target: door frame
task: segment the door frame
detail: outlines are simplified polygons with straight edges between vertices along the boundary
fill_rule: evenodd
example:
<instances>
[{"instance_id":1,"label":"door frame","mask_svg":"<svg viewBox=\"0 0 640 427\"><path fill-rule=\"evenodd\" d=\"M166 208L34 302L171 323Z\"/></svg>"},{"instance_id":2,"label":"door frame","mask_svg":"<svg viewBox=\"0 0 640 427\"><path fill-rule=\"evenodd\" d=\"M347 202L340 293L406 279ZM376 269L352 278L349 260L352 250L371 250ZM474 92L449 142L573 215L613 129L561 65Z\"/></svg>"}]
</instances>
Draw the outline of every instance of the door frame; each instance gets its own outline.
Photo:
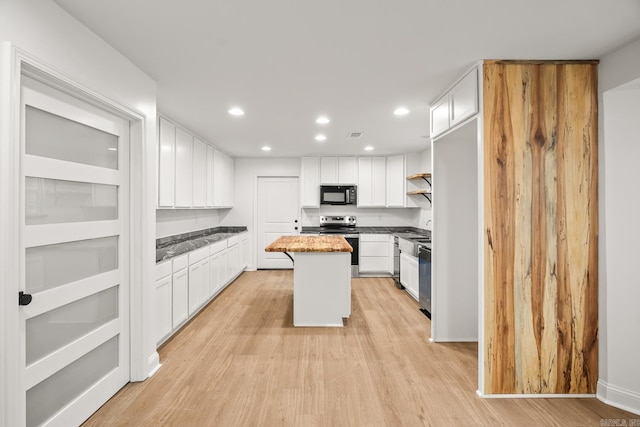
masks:
<instances>
[{"instance_id":1,"label":"door frame","mask_svg":"<svg viewBox=\"0 0 640 427\"><path fill-rule=\"evenodd\" d=\"M250 235L253 240L253 251L252 270L257 270L258 266L258 251L265 249L258 246L259 239L258 232L258 218L259 214L258 211L259 207L258 198L258 184L260 178L294 178L298 180L298 202L297 206L299 218L300 230L302 225L301 212L300 181L300 175L280 174L269 175L264 173L262 174L255 174L253 177L253 229L250 234Z\"/></svg>"},{"instance_id":2,"label":"door frame","mask_svg":"<svg viewBox=\"0 0 640 427\"><path fill-rule=\"evenodd\" d=\"M0 425L20 425L24 419L24 400L14 391L22 389L19 327L19 308L17 303L20 275L19 266L21 241L20 228L20 176L21 168L20 145L20 103L21 77L23 73L59 90L130 121L129 202L129 285L130 381L143 381L159 368L159 358L152 338L152 281L155 256L154 247L146 242L155 242L155 154L155 146L151 146L154 139L148 137L148 132L154 132L145 125L145 116L98 93L54 69L9 42L0 43L0 144L0 242L0 339L0 348L17 350L12 352L0 351ZM152 355L146 357L151 345L153 349ZM155 116L155 108L147 113Z\"/></svg>"}]
</instances>

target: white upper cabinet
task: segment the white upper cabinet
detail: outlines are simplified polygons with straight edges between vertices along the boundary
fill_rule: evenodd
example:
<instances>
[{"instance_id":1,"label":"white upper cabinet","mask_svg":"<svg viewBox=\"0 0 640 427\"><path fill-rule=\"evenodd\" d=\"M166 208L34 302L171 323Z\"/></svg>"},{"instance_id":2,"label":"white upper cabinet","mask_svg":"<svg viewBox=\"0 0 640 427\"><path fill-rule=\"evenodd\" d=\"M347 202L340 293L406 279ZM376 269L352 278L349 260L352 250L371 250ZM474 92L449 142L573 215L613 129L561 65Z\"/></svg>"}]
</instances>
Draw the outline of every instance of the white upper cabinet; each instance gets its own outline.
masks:
<instances>
[{"instance_id":1,"label":"white upper cabinet","mask_svg":"<svg viewBox=\"0 0 640 427\"><path fill-rule=\"evenodd\" d=\"M320 162L320 178L321 184L356 184L357 180L357 159L354 157L321 157Z\"/></svg>"},{"instance_id":2,"label":"white upper cabinet","mask_svg":"<svg viewBox=\"0 0 640 427\"><path fill-rule=\"evenodd\" d=\"M158 157L159 161L158 170L158 206L165 207L170 207L174 206L175 201L174 197L175 193L175 149L176 127L170 122L160 117L159 124L159 148Z\"/></svg>"},{"instance_id":3,"label":"white upper cabinet","mask_svg":"<svg viewBox=\"0 0 640 427\"><path fill-rule=\"evenodd\" d=\"M386 158L382 157L363 157L358 159L358 179L357 183L358 189L358 207L386 207Z\"/></svg>"},{"instance_id":4,"label":"white upper cabinet","mask_svg":"<svg viewBox=\"0 0 640 427\"><path fill-rule=\"evenodd\" d=\"M206 207L214 207L214 148L208 145L207 144L206 167Z\"/></svg>"},{"instance_id":5,"label":"white upper cabinet","mask_svg":"<svg viewBox=\"0 0 640 427\"><path fill-rule=\"evenodd\" d=\"M396 155L387 158L387 172L386 176L387 200L387 207L405 207L405 184L406 180L404 155Z\"/></svg>"},{"instance_id":6,"label":"white upper cabinet","mask_svg":"<svg viewBox=\"0 0 640 427\"><path fill-rule=\"evenodd\" d=\"M234 200L234 160L202 140L163 117L159 117L158 164L158 208L213 208L232 207Z\"/></svg>"},{"instance_id":7,"label":"white upper cabinet","mask_svg":"<svg viewBox=\"0 0 640 427\"><path fill-rule=\"evenodd\" d=\"M357 159L354 157L338 157L338 183L343 184L356 184L357 180Z\"/></svg>"},{"instance_id":8,"label":"white upper cabinet","mask_svg":"<svg viewBox=\"0 0 640 427\"><path fill-rule=\"evenodd\" d=\"M192 179L192 187L193 193L192 206L197 207L205 207L207 199L206 196L207 184L207 144L197 138L193 138L193 143Z\"/></svg>"},{"instance_id":9,"label":"white upper cabinet","mask_svg":"<svg viewBox=\"0 0 640 427\"><path fill-rule=\"evenodd\" d=\"M301 160L301 204L303 208L319 208L320 204L319 190L320 182L320 157L303 157Z\"/></svg>"},{"instance_id":10,"label":"white upper cabinet","mask_svg":"<svg viewBox=\"0 0 640 427\"><path fill-rule=\"evenodd\" d=\"M192 207L192 166L193 140L192 136L184 131L180 128L176 128L176 152L175 175L175 207Z\"/></svg>"},{"instance_id":11,"label":"white upper cabinet","mask_svg":"<svg viewBox=\"0 0 640 427\"><path fill-rule=\"evenodd\" d=\"M431 134L430 137L434 138L468 119L478 113L478 69L474 68L468 73L445 94L432 105L430 109Z\"/></svg>"}]
</instances>

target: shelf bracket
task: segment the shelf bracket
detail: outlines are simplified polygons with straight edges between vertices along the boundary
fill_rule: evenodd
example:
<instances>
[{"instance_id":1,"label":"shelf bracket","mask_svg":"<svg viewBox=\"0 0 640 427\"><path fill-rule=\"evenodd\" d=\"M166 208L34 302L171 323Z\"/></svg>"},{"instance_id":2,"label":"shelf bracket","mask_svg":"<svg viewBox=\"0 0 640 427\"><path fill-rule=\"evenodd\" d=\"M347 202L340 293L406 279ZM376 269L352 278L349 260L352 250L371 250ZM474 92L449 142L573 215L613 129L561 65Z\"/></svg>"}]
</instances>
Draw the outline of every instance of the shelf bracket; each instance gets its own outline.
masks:
<instances>
[{"instance_id":1,"label":"shelf bracket","mask_svg":"<svg viewBox=\"0 0 640 427\"><path fill-rule=\"evenodd\" d=\"M431 204L431 199L429 195L427 194L423 194L425 198L427 198Z\"/></svg>"},{"instance_id":2,"label":"shelf bracket","mask_svg":"<svg viewBox=\"0 0 640 427\"><path fill-rule=\"evenodd\" d=\"M431 188L431 183L429 179L426 177L422 177L429 185Z\"/></svg>"}]
</instances>

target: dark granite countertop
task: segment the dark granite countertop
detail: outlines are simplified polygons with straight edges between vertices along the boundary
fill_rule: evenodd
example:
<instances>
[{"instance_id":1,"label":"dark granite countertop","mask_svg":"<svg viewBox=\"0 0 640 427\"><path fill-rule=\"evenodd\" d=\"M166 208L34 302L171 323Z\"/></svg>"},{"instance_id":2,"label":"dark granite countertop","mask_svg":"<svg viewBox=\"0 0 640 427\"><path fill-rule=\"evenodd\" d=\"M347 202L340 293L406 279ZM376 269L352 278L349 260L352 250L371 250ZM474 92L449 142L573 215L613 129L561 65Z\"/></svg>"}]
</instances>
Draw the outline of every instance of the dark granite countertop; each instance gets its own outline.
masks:
<instances>
[{"instance_id":1,"label":"dark granite countertop","mask_svg":"<svg viewBox=\"0 0 640 427\"><path fill-rule=\"evenodd\" d=\"M352 229L349 229L349 234L389 234L401 237L406 237L418 235L430 238L431 232L430 230L422 229L415 227L375 227L357 226ZM322 227L301 227L301 234L315 234L322 231Z\"/></svg>"},{"instance_id":2,"label":"dark granite countertop","mask_svg":"<svg viewBox=\"0 0 640 427\"><path fill-rule=\"evenodd\" d=\"M156 263L158 263L211 244L221 240L227 239L237 234L248 231L246 226L240 226L238 227L218 227L156 239Z\"/></svg>"}]
</instances>

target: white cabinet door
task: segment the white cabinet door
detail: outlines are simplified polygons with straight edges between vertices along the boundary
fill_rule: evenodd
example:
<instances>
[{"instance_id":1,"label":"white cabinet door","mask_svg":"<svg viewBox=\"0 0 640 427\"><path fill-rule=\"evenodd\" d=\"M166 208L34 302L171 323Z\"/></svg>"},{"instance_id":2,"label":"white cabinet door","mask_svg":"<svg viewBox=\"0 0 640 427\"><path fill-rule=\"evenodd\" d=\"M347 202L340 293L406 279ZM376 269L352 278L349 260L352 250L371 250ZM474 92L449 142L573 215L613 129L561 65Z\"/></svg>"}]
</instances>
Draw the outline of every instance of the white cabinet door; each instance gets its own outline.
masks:
<instances>
[{"instance_id":1,"label":"white cabinet door","mask_svg":"<svg viewBox=\"0 0 640 427\"><path fill-rule=\"evenodd\" d=\"M477 69L473 69L450 91L450 120L449 124L451 128L464 121L478 112L478 74Z\"/></svg>"},{"instance_id":2,"label":"white cabinet door","mask_svg":"<svg viewBox=\"0 0 640 427\"><path fill-rule=\"evenodd\" d=\"M208 145L207 144L206 167L206 207L213 207L214 205L214 148Z\"/></svg>"},{"instance_id":3,"label":"white cabinet door","mask_svg":"<svg viewBox=\"0 0 640 427\"><path fill-rule=\"evenodd\" d=\"M405 197L405 184L406 178L404 168L404 155L395 155L387 158L387 207L404 207Z\"/></svg>"},{"instance_id":4,"label":"white cabinet door","mask_svg":"<svg viewBox=\"0 0 640 427\"><path fill-rule=\"evenodd\" d=\"M358 179L357 183L358 199L358 207L382 207L386 206L386 158L381 157L358 158Z\"/></svg>"},{"instance_id":5,"label":"white cabinet door","mask_svg":"<svg viewBox=\"0 0 640 427\"><path fill-rule=\"evenodd\" d=\"M223 207L223 197L225 162L224 158L224 154L214 148L214 181L213 206L218 207Z\"/></svg>"},{"instance_id":6,"label":"white cabinet door","mask_svg":"<svg viewBox=\"0 0 640 427\"><path fill-rule=\"evenodd\" d=\"M359 244L359 271L365 273L386 273L389 269L389 265L392 260L393 252L389 252L389 243L390 235L386 234L361 234Z\"/></svg>"},{"instance_id":7,"label":"white cabinet door","mask_svg":"<svg viewBox=\"0 0 640 427\"><path fill-rule=\"evenodd\" d=\"M407 291L414 299L418 300L418 262L417 257L411 256L401 252L400 257L400 281Z\"/></svg>"},{"instance_id":8,"label":"white cabinet door","mask_svg":"<svg viewBox=\"0 0 640 427\"><path fill-rule=\"evenodd\" d=\"M374 157L372 160L372 206L381 207L386 206L386 158L382 157Z\"/></svg>"},{"instance_id":9,"label":"white cabinet door","mask_svg":"<svg viewBox=\"0 0 640 427\"><path fill-rule=\"evenodd\" d=\"M176 128L176 150L175 179L175 207L192 207L192 167L193 145L193 139L191 135L179 128Z\"/></svg>"},{"instance_id":10,"label":"white cabinet door","mask_svg":"<svg viewBox=\"0 0 640 427\"><path fill-rule=\"evenodd\" d=\"M348 184L355 185L357 182L357 159L354 157L338 157L338 182L341 184Z\"/></svg>"},{"instance_id":11,"label":"white cabinet door","mask_svg":"<svg viewBox=\"0 0 640 427\"><path fill-rule=\"evenodd\" d=\"M320 157L303 157L301 161L301 189L302 187L301 203L303 208L318 208L320 205L319 189L320 183Z\"/></svg>"},{"instance_id":12,"label":"white cabinet door","mask_svg":"<svg viewBox=\"0 0 640 427\"><path fill-rule=\"evenodd\" d=\"M218 261L218 266L216 270L217 272L217 282L219 286L218 289L222 289L229 283L228 270L228 264L229 254L228 249L221 252Z\"/></svg>"},{"instance_id":13,"label":"white cabinet door","mask_svg":"<svg viewBox=\"0 0 640 427\"><path fill-rule=\"evenodd\" d=\"M430 110L430 116L431 128L430 137L433 138L437 136L445 131L449 129L449 120L450 116L449 109L449 98L448 94L447 94L433 105Z\"/></svg>"},{"instance_id":14,"label":"white cabinet door","mask_svg":"<svg viewBox=\"0 0 640 427\"><path fill-rule=\"evenodd\" d=\"M338 173L338 157L320 157L320 178L321 184L339 184Z\"/></svg>"},{"instance_id":15,"label":"white cabinet door","mask_svg":"<svg viewBox=\"0 0 640 427\"><path fill-rule=\"evenodd\" d=\"M192 190L193 192L192 207L202 207L206 206L206 196L207 160L207 144L197 138L193 138L193 149L192 172Z\"/></svg>"},{"instance_id":16,"label":"white cabinet door","mask_svg":"<svg viewBox=\"0 0 640 427\"><path fill-rule=\"evenodd\" d=\"M240 254L241 260L240 266L241 271L245 269L248 266L249 262L249 254L248 233L244 233L244 234L241 238L240 244L241 246Z\"/></svg>"},{"instance_id":17,"label":"white cabinet door","mask_svg":"<svg viewBox=\"0 0 640 427\"><path fill-rule=\"evenodd\" d=\"M162 342L172 331L172 276L170 275L156 281L156 320L155 324L156 332L156 343Z\"/></svg>"},{"instance_id":18,"label":"white cabinet door","mask_svg":"<svg viewBox=\"0 0 640 427\"><path fill-rule=\"evenodd\" d=\"M175 125L163 118L159 118L159 148L158 157L159 161L158 170L158 206L163 207L170 207L174 206L175 198L175 152L176 130Z\"/></svg>"},{"instance_id":19,"label":"white cabinet door","mask_svg":"<svg viewBox=\"0 0 640 427\"><path fill-rule=\"evenodd\" d=\"M172 283L173 281L172 298L172 327L175 329L188 319L188 270L186 267L173 273Z\"/></svg>"},{"instance_id":20,"label":"white cabinet door","mask_svg":"<svg viewBox=\"0 0 640 427\"><path fill-rule=\"evenodd\" d=\"M224 155L224 160L223 201L223 207L232 207L234 203L234 183L235 179L234 172L234 161L231 157Z\"/></svg>"},{"instance_id":21,"label":"white cabinet door","mask_svg":"<svg viewBox=\"0 0 640 427\"><path fill-rule=\"evenodd\" d=\"M358 171L357 194L357 207L369 207L373 206L373 196L372 173L372 157L358 158Z\"/></svg>"},{"instance_id":22,"label":"white cabinet door","mask_svg":"<svg viewBox=\"0 0 640 427\"><path fill-rule=\"evenodd\" d=\"M208 257L189 266L189 279L188 281L189 285L188 289L189 311L190 316L196 312L202 305L205 302L208 291L209 281L209 261Z\"/></svg>"}]
</instances>

